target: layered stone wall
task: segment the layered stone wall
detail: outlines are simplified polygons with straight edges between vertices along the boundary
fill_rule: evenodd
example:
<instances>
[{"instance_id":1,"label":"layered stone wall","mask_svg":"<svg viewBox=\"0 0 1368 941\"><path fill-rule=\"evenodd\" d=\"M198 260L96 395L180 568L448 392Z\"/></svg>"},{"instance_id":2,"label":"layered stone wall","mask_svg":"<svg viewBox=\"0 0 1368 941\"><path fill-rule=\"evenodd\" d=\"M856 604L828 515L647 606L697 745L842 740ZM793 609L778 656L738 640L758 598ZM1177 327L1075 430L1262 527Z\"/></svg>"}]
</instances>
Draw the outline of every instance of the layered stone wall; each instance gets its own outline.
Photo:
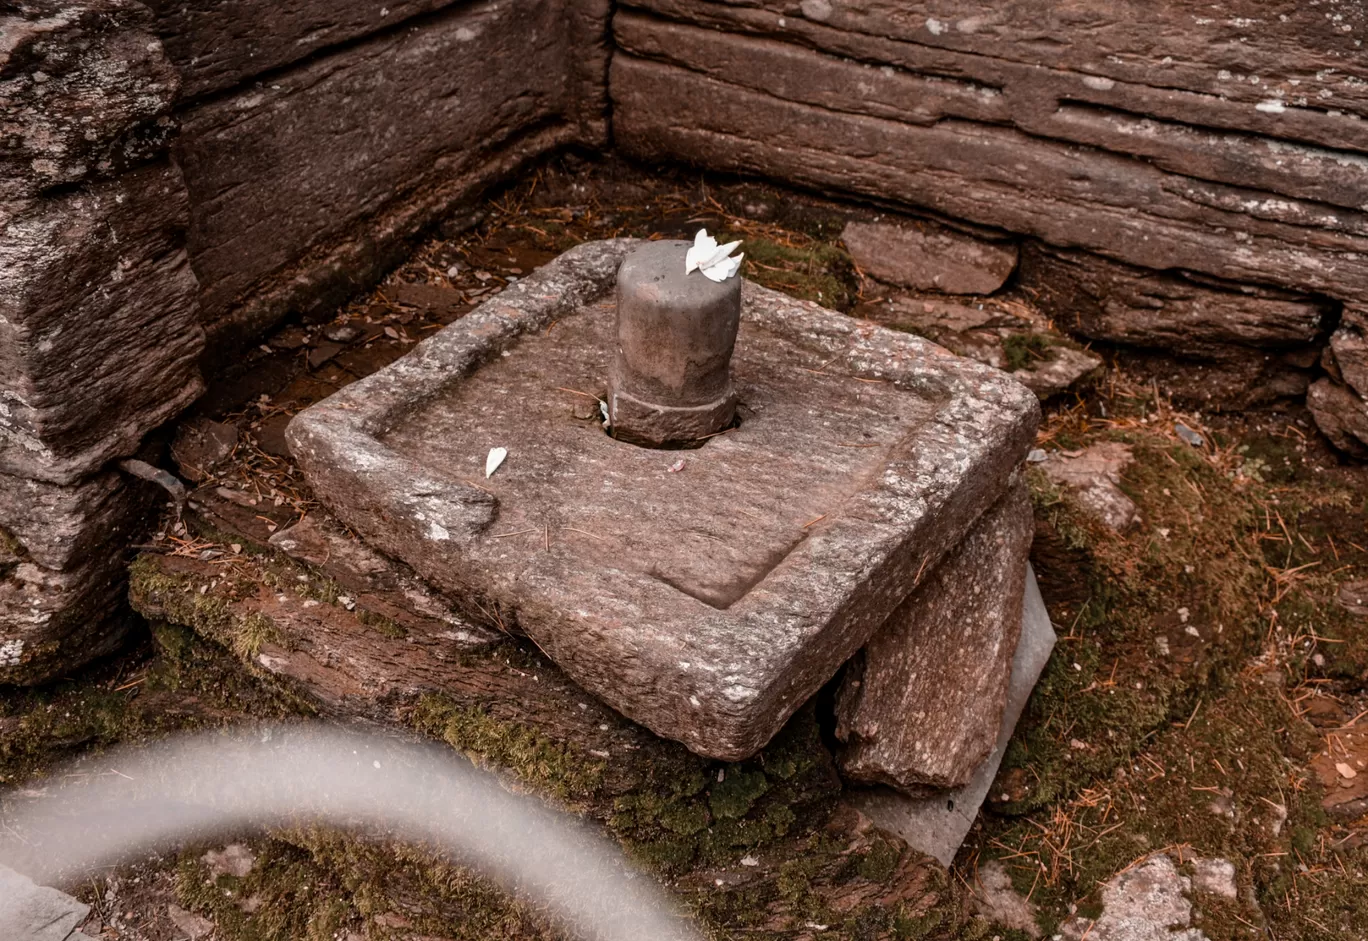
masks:
<instances>
[{"instance_id":1,"label":"layered stone wall","mask_svg":"<svg viewBox=\"0 0 1368 941\"><path fill-rule=\"evenodd\" d=\"M991 3L980 0L831 0L720 2L712 0L626 0L615 17L611 89L617 146L646 159L684 158L705 166L765 174L814 188L918 207L1026 235L1063 249L1081 249L1136 268L1197 274L1226 297L1216 307L1241 307L1244 283L1281 288L1329 315L1315 330L1321 340L1335 325L1339 302L1361 301L1368 286L1368 76L1359 47L1368 19L1359 7L1244 0L1155 4L1093 0L1062 5L1037 0ZM1335 383L1337 400L1368 416L1353 387ZM1251 295L1249 311L1281 316L1260 297ZM1164 341L1143 334L1134 345L1163 350ZM1281 339L1267 349L1266 358L1282 357Z\"/></svg>"},{"instance_id":2,"label":"layered stone wall","mask_svg":"<svg viewBox=\"0 0 1368 941\"><path fill-rule=\"evenodd\" d=\"M382 5L356 0L335 3L255 0L153 0L159 30L185 84L175 115L181 127L174 151L185 172L191 203L189 258L201 285L201 316L210 336L210 369L228 366L240 349L284 316L325 310L370 284L402 258L420 232L487 186L508 177L531 158L568 143L605 146L608 0L421 0Z\"/></svg>"},{"instance_id":3,"label":"layered stone wall","mask_svg":"<svg viewBox=\"0 0 1368 941\"><path fill-rule=\"evenodd\" d=\"M327 309L370 284L402 258L422 232L531 159L568 142L605 147L608 0L420 0L388 4L209 0L86 0L80 3L33 0L6 5L0 15L0 682L40 682L116 646L124 629L125 548L147 521L153 498L113 467L138 452L150 432L176 417L202 392L201 365L213 373L232 365L242 348L281 319Z\"/></svg>"},{"instance_id":4,"label":"layered stone wall","mask_svg":"<svg viewBox=\"0 0 1368 941\"><path fill-rule=\"evenodd\" d=\"M146 488L109 469L110 462L133 454L149 431L171 418L203 390L197 364L204 342L196 305L197 286L184 249L190 206L180 170L169 160L170 113L180 81L152 30L152 16L142 5L121 0L62 3L45 0L10 5L0 17L0 387L0 682L36 682L114 648L126 626L124 548L142 524L151 503Z\"/></svg>"}]
</instances>

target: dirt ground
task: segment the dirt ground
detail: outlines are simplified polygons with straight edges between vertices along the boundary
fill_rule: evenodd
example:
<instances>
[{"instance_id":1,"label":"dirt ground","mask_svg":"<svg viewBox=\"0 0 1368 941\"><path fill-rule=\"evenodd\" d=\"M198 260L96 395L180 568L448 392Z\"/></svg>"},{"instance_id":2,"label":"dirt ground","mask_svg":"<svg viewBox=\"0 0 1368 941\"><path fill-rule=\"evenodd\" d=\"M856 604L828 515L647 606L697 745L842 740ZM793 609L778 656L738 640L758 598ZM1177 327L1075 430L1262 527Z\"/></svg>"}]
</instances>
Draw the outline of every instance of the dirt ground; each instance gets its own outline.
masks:
<instances>
[{"instance_id":1,"label":"dirt ground","mask_svg":"<svg viewBox=\"0 0 1368 941\"><path fill-rule=\"evenodd\" d=\"M1344 461L1325 444L1300 405L1236 415L1188 412L1110 359L1106 374L1080 392L1048 402L1037 447L1069 457L1103 441L1126 445L1131 456L1118 486L1136 505L1138 521L1119 533L1102 524L1039 469L1030 473L1038 527L1032 558L1060 643L1027 709L986 808L939 890L937 906L890 922L737 927L735 914L697 903L717 936L1016 938L1078 931L1103 909L1105 883L1163 851L1188 875L1210 858L1233 864L1235 894L1204 896L1193 926L1210 938L1357 938L1368 933L1368 597L1353 585L1368 578L1368 468ZM847 219L877 216L875 209L836 205L764 186L564 157L450 223L376 290L347 304L328 324L287 324L254 350L239 370L216 383L193 414L232 426L238 437L230 462L203 482L249 507L264 537L317 509L284 446L283 427L295 412L406 353L417 342L578 241L619 235L689 237L697 228L746 241L747 277L858 316L879 288L864 279L838 240ZM541 937L553 934L541 918L459 871L402 853L381 883L363 850L325 834L244 834L233 850L197 846L77 886L95 911L86 931L107 939ZM0 785L38 787L60 760L179 729L291 714L293 706L243 680L237 659L169 625L158 625L117 657L40 690L0 690ZM224 551L168 520L147 544L151 551L193 556ZM928 890L925 869L907 870L906 898ZM1178 436L1179 423L1202 435L1197 446ZM879 875L885 884L902 878L896 864Z\"/></svg>"}]
</instances>

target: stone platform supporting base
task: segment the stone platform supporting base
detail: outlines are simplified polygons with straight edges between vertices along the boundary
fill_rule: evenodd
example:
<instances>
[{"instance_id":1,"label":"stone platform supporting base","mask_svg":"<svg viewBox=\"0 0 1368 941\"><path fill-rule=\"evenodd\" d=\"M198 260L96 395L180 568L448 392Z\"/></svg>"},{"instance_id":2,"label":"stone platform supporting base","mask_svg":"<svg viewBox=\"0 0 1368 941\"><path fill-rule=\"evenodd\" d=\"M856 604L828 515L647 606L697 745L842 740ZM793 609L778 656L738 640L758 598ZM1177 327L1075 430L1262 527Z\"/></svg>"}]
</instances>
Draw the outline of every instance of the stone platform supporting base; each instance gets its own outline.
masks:
<instances>
[{"instance_id":1,"label":"stone platform supporting base","mask_svg":"<svg viewBox=\"0 0 1368 941\"><path fill-rule=\"evenodd\" d=\"M867 646L852 660L837 696L837 738L845 744L837 757L844 774L851 780L886 784L908 792L964 786L994 747L1002 719L1022 617L1022 599L1034 522L1026 483L1019 477L884 625Z\"/></svg>"},{"instance_id":2,"label":"stone platform supporting base","mask_svg":"<svg viewBox=\"0 0 1368 941\"><path fill-rule=\"evenodd\" d=\"M904 839L908 845L949 865L975 821L979 809L988 795L1015 728L1055 645L1056 636L1033 573L1028 566L1023 604L1020 636L1011 664L1011 676L994 750L976 769L968 783L961 787L920 798L910 797L885 786L853 793L849 800L878 826Z\"/></svg>"}]
</instances>

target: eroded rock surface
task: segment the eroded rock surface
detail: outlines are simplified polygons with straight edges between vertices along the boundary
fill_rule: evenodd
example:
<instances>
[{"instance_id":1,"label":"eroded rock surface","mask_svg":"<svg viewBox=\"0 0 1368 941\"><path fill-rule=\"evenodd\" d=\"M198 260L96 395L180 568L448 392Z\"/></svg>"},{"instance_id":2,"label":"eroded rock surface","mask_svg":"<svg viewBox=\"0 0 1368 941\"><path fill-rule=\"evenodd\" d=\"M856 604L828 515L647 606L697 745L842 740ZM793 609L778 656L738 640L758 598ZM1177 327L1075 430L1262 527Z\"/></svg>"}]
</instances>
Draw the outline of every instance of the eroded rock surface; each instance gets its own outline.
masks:
<instances>
[{"instance_id":1,"label":"eroded rock surface","mask_svg":"<svg viewBox=\"0 0 1368 941\"><path fill-rule=\"evenodd\" d=\"M909 220L899 224L884 222L852 222L847 224L841 237L857 266L867 275L901 287L952 294L988 295L1002 287L1016 266L1017 250L1015 244L988 242L947 228L926 224L918 225Z\"/></svg>"},{"instance_id":2,"label":"eroded rock surface","mask_svg":"<svg viewBox=\"0 0 1368 941\"><path fill-rule=\"evenodd\" d=\"M148 431L171 418L202 392L198 361L205 341L195 307L196 283L183 248L188 205L179 172L170 165L154 164L58 197L0 205L0 404L0 472L70 485L114 458L130 455Z\"/></svg>"},{"instance_id":3,"label":"eroded rock surface","mask_svg":"<svg viewBox=\"0 0 1368 941\"><path fill-rule=\"evenodd\" d=\"M895 612L849 666L837 698L837 738L845 744L837 756L844 773L854 780L887 784L912 791L963 786L996 745L1021 625L1027 560L1034 524L1025 482L1019 479Z\"/></svg>"},{"instance_id":4,"label":"eroded rock surface","mask_svg":"<svg viewBox=\"0 0 1368 941\"><path fill-rule=\"evenodd\" d=\"M152 29L152 18L145 6L132 0L84 0L74 3L51 0L24 0L0 9L0 172L0 202L28 197L57 186L114 174L157 155L166 146L174 127L168 116L180 80Z\"/></svg>"},{"instance_id":5,"label":"eroded rock surface","mask_svg":"<svg viewBox=\"0 0 1368 941\"><path fill-rule=\"evenodd\" d=\"M185 111L176 147L191 196L190 256L203 287L201 299L205 319L226 357L288 312L324 311L400 260L423 229L483 188L508 176L527 159L592 133L581 119L579 86L567 73L567 44L579 29L555 0L460 3L425 20L421 29L390 30L309 60L247 93L214 97ZM581 51L587 68L606 54L591 44Z\"/></svg>"},{"instance_id":6,"label":"eroded rock surface","mask_svg":"<svg viewBox=\"0 0 1368 941\"><path fill-rule=\"evenodd\" d=\"M140 483L129 484L115 472L105 472L75 486L61 486L0 474L0 656L0 683L39 683L115 649L121 641L129 624L124 597L127 578L122 546L135 537L152 503L153 493Z\"/></svg>"},{"instance_id":7,"label":"eroded rock surface","mask_svg":"<svg viewBox=\"0 0 1368 941\"><path fill-rule=\"evenodd\" d=\"M613 62L614 133L619 145L638 157L686 159L714 168L758 173L825 190L901 201L1157 270L1176 268L1352 300L1368 292L1368 238L1365 233L1368 134L1358 116L1367 109L1355 36L1305 4L1238 0L1216 16L1196 0L1167 4L1086 0L1063 8L1026 0L1005 4L976 0L956 5L953 17L935 3L811 3L798 10L782 0L741 5L700 0L635 0L613 20L619 52Z\"/></svg>"}]
</instances>

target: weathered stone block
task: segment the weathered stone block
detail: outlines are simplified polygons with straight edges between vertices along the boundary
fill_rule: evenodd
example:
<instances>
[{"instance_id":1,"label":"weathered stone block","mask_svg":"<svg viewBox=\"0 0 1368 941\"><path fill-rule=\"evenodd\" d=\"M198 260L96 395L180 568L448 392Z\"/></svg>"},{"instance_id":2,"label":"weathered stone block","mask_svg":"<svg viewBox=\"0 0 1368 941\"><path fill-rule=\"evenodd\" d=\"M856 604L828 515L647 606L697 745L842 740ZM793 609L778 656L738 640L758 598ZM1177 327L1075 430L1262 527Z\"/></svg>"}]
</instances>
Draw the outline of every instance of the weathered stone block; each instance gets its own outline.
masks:
<instances>
[{"instance_id":1,"label":"weathered stone block","mask_svg":"<svg viewBox=\"0 0 1368 941\"><path fill-rule=\"evenodd\" d=\"M142 483L129 484L115 472L106 472L73 487L0 475L0 634L0 683L39 683L115 649L128 627L125 562L121 548L135 537L151 509L153 493Z\"/></svg>"},{"instance_id":2,"label":"weathered stone block","mask_svg":"<svg viewBox=\"0 0 1368 941\"><path fill-rule=\"evenodd\" d=\"M111 459L131 454L146 432L171 418L202 391L197 362L204 342L195 307L196 284L183 247L187 202L179 172L165 164L146 167L56 198L34 199L0 206L0 472L65 484L73 483Z\"/></svg>"},{"instance_id":3,"label":"weathered stone block","mask_svg":"<svg viewBox=\"0 0 1368 941\"><path fill-rule=\"evenodd\" d=\"M1343 311L1339 326L1329 340L1329 354L1333 361L1333 369L1341 381L1361 397L1368 397L1368 314L1362 306L1348 304Z\"/></svg>"},{"instance_id":4,"label":"weathered stone block","mask_svg":"<svg viewBox=\"0 0 1368 941\"><path fill-rule=\"evenodd\" d=\"M183 79L182 99L195 99L239 85L248 79L288 67L313 55L375 34L404 29L411 21L459 4L457 0L395 0L382 4L359 0L145 0L156 16L155 28ZM606 48L608 9L607 0L559 0L572 80L583 79L588 83L577 92L585 104L584 120L603 126L602 102L606 94ZM413 28L427 29L428 19L417 19Z\"/></svg>"},{"instance_id":5,"label":"weathered stone block","mask_svg":"<svg viewBox=\"0 0 1368 941\"><path fill-rule=\"evenodd\" d=\"M167 115L179 86L178 76L152 30L152 17L142 4L128 0L84 0L74 3L51 0L23 0L0 9L0 202L31 196L52 187L119 172L163 151L174 127Z\"/></svg>"},{"instance_id":6,"label":"weathered stone block","mask_svg":"<svg viewBox=\"0 0 1368 941\"><path fill-rule=\"evenodd\" d=\"M1283 351L1307 349L1323 337L1325 326L1337 305L1330 301L1259 286L1198 279L1116 263L1089 253L1058 250L1032 243L1024 250L1018 283L1034 297L1041 310L1063 328L1090 339L1148 349L1163 350L1183 358L1222 361L1237 359L1247 349Z\"/></svg>"},{"instance_id":7,"label":"weathered stone block","mask_svg":"<svg viewBox=\"0 0 1368 941\"><path fill-rule=\"evenodd\" d=\"M319 497L375 547L408 563L481 622L524 631L577 682L629 717L705 756L737 760L753 754L871 635L1001 492L1031 443L1040 410L1033 394L1007 376L909 335L881 329L746 283L733 377L748 412L739 428L687 453L638 448L604 435L596 406L578 393L603 388L613 350L613 277L630 241L580 245L440 332L402 359L299 414L286 432L292 450ZM486 453L497 445L509 455L492 478L484 479Z\"/></svg>"},{"instance_id":8,"label":"weathered stone block","mask_svg":"<svg viewBox=\"0 0 1368 941\"><path fill-rule=\"evenodd\" d=\"M1019 478L885 623L850 665L837 696L837 738L844 744L837 758L845 775L856 781L885 784L916 793L928 788L963 787L996 746L1022 621L1022 602L1034 522L1025 482Z\"/></svg>"},{"instance_id":9,"label":"weathered stone block","mask_svg":"<svg viewBox=\"0 0 1368 941\"><path fill-rule=\"evenodd\" d=\"M1356 457L1368 457L1368 402L1350 389L1327 378L1322 378L1311 385L1307 393L1307 405L1320 430L1336 448Z\"/></svg>"},{"instance_id":10,"label":"weathered stone block","mask_svg":"<svg viewBox=\"0 0 1368 941\"><path fill-rule=\"evenodd\" d=\"M177 149L191 195L190 257L201 283L204 315L213 332L243 339L259 332L285 313L333 303L371 281L417 233L484 186L506 175L525 159L582 136L574 82L568 81L567 27L562 3L552 0L467 3L424 19L421 29L392 30L308 62L248 92L215 99L185 111Z\"/></svg>"},{"instance_id":11,"label":"weathered stone block","mask_svg":"<svg viewBox=\"0 0 1368 941\"><path fill-rule=\"evenodd\" d=\"M853 792L848 799L880 827L903 838L910 846L937 859L944 865L950 865L974 823L995 779L1017 724L1055 645L1057 638L1033 573L1028 567L1020 638L1013 658L1009 690L995 749L978 767L969 783L953 790L936 792L924 797L912 797L887 787L879 786Z\"/></svg>"},{"instance_id":12,"label":"weathered stone block","mask_svg":"<svg viewBox=\"0 0 1368 941\"><path fill-rule=\"evenodd\" d=\"M945 228L913 224L909 220L906 224L850 222L842 232L842 240L860 269L876 279L912 289L952 294L991 294L1001 288L1017 264L1017 249L1014 244L989 242Z\"/></svg>"},{"instance_id":13,"label":"weathered stone block","mask_svg":"<svg viewBox=\"0 0 1368 941\"><path fill-rule=\"evenodd\" d=\"M1284 5L1286 20L1258 8L1259 45L1228 41L1238 17L1208 16L1193 4L1128 4L1124 16L1100 0L1060 9L1036 0L1000 5L960 4L954 18L932 5L810 3L801 12L778 0L743 5L699 0L633 0L638 10L618 12L611 84L615 140L628 152L649 159L682 158L713 168L758 173L815 188L899 201L1154 269L1179 268L1350 299L1368 294L1368 218L1368 128L1339 108L1362 107L1351 37L1331 35L1309 12Z\"/></svg>"}]
</instances>

